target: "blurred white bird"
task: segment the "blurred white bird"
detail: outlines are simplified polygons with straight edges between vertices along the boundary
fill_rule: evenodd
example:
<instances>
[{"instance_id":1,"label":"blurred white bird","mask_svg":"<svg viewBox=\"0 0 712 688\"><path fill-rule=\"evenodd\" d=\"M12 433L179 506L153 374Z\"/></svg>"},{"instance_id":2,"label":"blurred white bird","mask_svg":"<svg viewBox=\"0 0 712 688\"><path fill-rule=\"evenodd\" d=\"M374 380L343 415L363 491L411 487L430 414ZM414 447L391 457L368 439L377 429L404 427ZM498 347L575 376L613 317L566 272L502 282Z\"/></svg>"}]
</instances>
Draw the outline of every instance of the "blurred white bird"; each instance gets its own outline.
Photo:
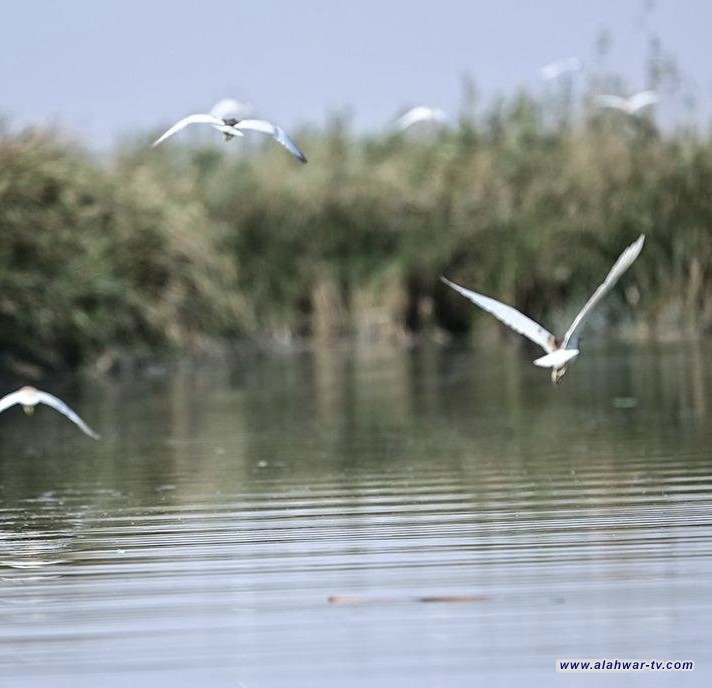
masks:
<instances>
[{"instance_id":1,"label":"blurred white bird","mask_svg":"<svg viewBox=\"0 0 712 688\"><path fill-rule=\"evenodd\" d=\"M86 434L94 439L98 439L101 437L96 433L68 406L60 399L46 392L42 391L30 386L24 386L18 390L5 396L0 399L0 413L12 406L16 404L20 404L27 415L31 415L34 411L34 407L39 403L43 403L51 407L65 416L74 423Z\"/></svg>"},{"instance_id":2,"label":"blurred white bird","mask_svg":"<svg viewBox=\"0 0 712 688\"><path fill-rule=\"evenodd\" d=\"M210 111L210 114L219 119L224 119L230 117L234 117L240 119L245 118L247 114L252 111L252 105L248 103L244 103L231 98L226 98L218 101Z\"/></svg>"},{"instance_id":3,"label":"blurred white bird","mask_svg":"<svg viewBox=\"0 0 712 688\"><path fill-rule=\"evenodd\" d=\"M442 109L425 106L417 106L410 109L396 119L395 126L402 131L416 124L424 122L430 122L438 124L445 124L448 120L448 116Z\"/></svg>"},{"instance_id":4,"label":"blurred white bird","mask_svg":"<svg viewBox=\"0 0 712 688\"><path fill-rule=\"evenodd\" d=\"M583 66L583 62L577 57L572 56L552 62L540 68L540 74L543 79L548 81L553 80L565 74L580 71Z\"/></svg>"},{"instance_id":5,"label":"blurred white bird","mask_svg":"<svg viewBox=\"0 0 712 688\"><path fill-rule=\"evenodd\" d=\"M645 236L641 234L638 239L624 250L611 269L603 282L596 290L574 320L561 341L543 327L514 308L478 293L464 288L442 277L442 281L511 328L529 339L543 348L547 354L533 361L534 365L541 367L552 368L551 378L553 382L558 384L565 373L567 365L573 362L580 354L579 337L574 337L576 330L582 326L596 305L612 288L623 274L637 258L643 247Z\"/></svg>"},{"instance_id":6,"label":"blurred white bird","mask_svg":"<svg viewBox=\"0 0 712 688\"><path fill-rule=\"evenodd\" d=\"M639 111L644 108L650 106L659 102L659 97L657 93L651 90L646 90L626 98L617 95L605 94L597 95L595 98L596 103L601 107L616 109L621 111L631 116L635 115Z\"/></svg>"},{"instance_id":7,"label":"blurred white bird","mask_svg":"<svg viewBox=\"0 0 712 688\"><path fill-rule=\"evenodd\" d=\"M219 131L223 133L226 141L238 136L243 136L246 130L256 131L270 135L293 155L303 163L307 162L306 157L293 140L279 127L265 120L253 119L222 118L209 113L201 113L188 116L180 120L159 137L151 146L155 147L184 128L192 124L209 124Z\"/></svg>"}]
</instances>

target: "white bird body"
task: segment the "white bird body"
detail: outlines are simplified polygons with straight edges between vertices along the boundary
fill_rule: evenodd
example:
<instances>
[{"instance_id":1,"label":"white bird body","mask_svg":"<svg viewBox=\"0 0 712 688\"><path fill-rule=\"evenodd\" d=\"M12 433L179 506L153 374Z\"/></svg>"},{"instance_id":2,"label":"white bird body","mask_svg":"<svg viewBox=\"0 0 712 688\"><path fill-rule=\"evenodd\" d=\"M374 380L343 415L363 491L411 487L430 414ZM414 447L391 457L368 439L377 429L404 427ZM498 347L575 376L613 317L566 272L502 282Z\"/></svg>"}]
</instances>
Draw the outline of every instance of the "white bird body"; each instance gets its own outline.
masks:
<instances>
[{"instance_id":1,"label":"white bird body","mask_svg":"<svg viewBox=\"0 0 712 688\"><path fill-rule=\"evenodd\" d=\"M155 147L167 139L191 124L208 124L224 134L226 142L237 136L244 136L244 130L256 131L270 135L300 161L306 163L307 159L293 140L279 127L265 120L253 119L220 118L210 113L200 113L190 115L178 121L158 138L151 146Z\"/></svg>"},{"instance_id":2,"label":"white bird body","mask_svg":"<svg viewBox=\"0 0 712 688\"><path fill-rule=\"evenodd\" d=\"M632 116L644 108L650 106L659 102L659 97L655 91L647 90L626 98L620 96L608 94L600 94L596 96L596 103L601 107L616 109Z\"/></svg>"},{"instance_id":3,"label":"white bird body","mask_svg":"<svg viewBox=\"0 0 712 688\"><path fill-rule=\"evenodd\" d=\"M552 369L552 381L558 383L565 373L567 368L580 354L576 332L585 322L594 308L638 257L643 247L645 236L641 234L638 239L623 251L607 275L603 282L595 291L575 318L561 341L542 326L517 310L492 298L464 288L441 276L442 281L511 328L542 347L547 354L533 361L535 365Z\"/></svg>"},{"instance_id":4,"label":"white bird body","mask_svg":"<svg viewBox=\"0 0 712 688\"><path fill-rule=\"evenodd\" d=\"M65 416L74 423L86 434L94 439L99 439L100 436L91 429L71 408L58 398L46 392L42 391L30 386L24 386L18 390L8 394L0 399L0 413L17 404L21 405L26 414L31 415L36 405L42 403L51 407Z\"/></svg>"},{"instance_id":5,"label":"white bird body","mask_svg":"<svg viewBox=\"0 0 712 688\"><path fill-rule=\"evenodd\" d=\"M201 113L188 116L180 120L160 136L152 145L154 148L167 139L191 124L209 124L226 135L226 141L235 136L243 136L241 132L226 124L224 120L207 113Z\"/></svg>"},{"instance_id":6,"label":"white bird body","mask_svg":"<svg viewBox=\"0 0 712 688\"><path fill-rule=\"evenodd\" d=\"M556 79L565 74L580 71L584 65L578 57L571 56L566 58L552 62L542 67L540 70L541 77L545 80L550 81Z\"/></svg>"},{"instance_id":7,"label":"white bird body","mask_svg":"<svg viewBox=\"0 0 712 688\"><path fill-rule=\"evenodd\" d=\"M439 124L443 124L448 121L448 117L444 110L427 106L417 106L410 109L396 119L395 126L402 131L407 129L418 123L427 122L431 122Z\"/></svg>"},{"instance_id":8,"label":"white bird body","mask_svg":"<svg viewBox=\"0 0 712 688\"><path fill-rule=\"evenodd\" d=\"M578 348L574 349L567 349L559 348L554 351L534 360L533 364L540 367L558 369L562 368L571 363L579 356L580 352Z\"/></svg>"}]
</instances>

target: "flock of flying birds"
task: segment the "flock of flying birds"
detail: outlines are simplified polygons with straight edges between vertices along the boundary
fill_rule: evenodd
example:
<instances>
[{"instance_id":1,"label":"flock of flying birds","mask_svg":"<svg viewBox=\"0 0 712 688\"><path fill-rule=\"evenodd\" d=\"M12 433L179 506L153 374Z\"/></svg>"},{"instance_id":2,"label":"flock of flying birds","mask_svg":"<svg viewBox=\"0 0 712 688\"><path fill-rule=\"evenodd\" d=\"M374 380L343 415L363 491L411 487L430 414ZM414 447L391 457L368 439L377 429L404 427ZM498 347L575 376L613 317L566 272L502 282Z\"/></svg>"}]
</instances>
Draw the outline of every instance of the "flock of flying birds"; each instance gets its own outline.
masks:
<instances>
[{"instance_id":1,"label":"flock of flying birds","mask_svg":"<svg viewBox=\"0 0 712 688\"><path fill-rule=\"evenodd\" d=\"M582 327L594 308L613 287L642 251L645 238L642 234L623 251L600 286L595 291L575 318L561 340L542 326L513 307L454 283L443 276L441 281L520 334L542 347L546 354L533 361L534 365L551 369L551 382L558 384L569 366L580 354L578 330ZM244 136L245 131L255 131L269 135L301 162L306 164L307 158L290 136L280 127L267 120L241 117L250 107L232 99L222 99L209 112L188 115L177 122L161 135L152 145L157 146L192 124L207 124L223 134L225 141ZM64 415L92 439L101 438L69 406L56 396L30 386L25 386L0 398L0 413L13 406L20 405L29 416L38 404L44 404ZM655 91L645 90L627 98L616 95L600 94L594 98L598 107L615 109L633 117L641 110L660 101ZM446 125L449 119L442 109L421 105L410 109L396 120L394 125L397 130L403 131L422 123ZM540 74L544 80L550 81L583 69L583 63L576 57L569 57L541 67Z\"/></svg>"}]
</instances>

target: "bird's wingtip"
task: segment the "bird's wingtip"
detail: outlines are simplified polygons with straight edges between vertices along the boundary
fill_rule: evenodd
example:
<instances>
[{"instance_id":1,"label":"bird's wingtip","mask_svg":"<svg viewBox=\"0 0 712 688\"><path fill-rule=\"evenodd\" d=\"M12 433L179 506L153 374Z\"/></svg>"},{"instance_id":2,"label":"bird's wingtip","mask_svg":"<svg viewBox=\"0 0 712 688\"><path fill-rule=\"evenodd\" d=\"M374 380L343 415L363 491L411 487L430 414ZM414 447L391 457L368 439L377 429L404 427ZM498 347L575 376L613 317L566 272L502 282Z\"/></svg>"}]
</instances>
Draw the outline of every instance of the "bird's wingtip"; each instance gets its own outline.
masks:
<instances>
[{"instance_id":1,"label":"bird's wingtip","mask_svg":"<svg viewBox=\"0 0 712 688\"><path fill-rule=\"evenodd\" d=\"M291 140L289 138L285 133L283 138L279 137L275 137L292 155L298 159L301 163L306 164L308 161L304 153L298 145Z\"/></svg>"}]
</instances>

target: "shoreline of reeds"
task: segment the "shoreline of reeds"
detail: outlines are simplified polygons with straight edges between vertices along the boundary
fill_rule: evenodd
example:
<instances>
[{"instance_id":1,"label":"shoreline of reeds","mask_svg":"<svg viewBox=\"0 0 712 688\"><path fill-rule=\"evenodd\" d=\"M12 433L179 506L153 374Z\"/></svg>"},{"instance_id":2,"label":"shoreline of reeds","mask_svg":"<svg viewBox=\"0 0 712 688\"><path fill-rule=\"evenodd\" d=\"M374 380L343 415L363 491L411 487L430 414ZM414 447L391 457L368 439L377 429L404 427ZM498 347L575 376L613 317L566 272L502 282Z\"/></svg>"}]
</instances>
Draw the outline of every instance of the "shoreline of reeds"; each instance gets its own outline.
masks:
<instances>
[{"instance_id":1,"label":"shoreline of reeds","mask_svg":"<svg viewBox=\"0 0 712 688\"><path fill-rule=\"evenodd\" d=\"M427 134L355 136L339 123L298 137L311 162L299 166L277 146L195 145L180 140L154 150L138 140L100 163L76 143L39 130L0 136L0 367L59 370L81 366L110 367L105 362L131 355L198 354L220 342L383 338L406 342L423 335L488 336L499 330L495 322L439 283L440 274L520 308L555 331L561 330L604 276L621 250L642 232L648 237L641 257L606 300L589 326L595 332L616 332L630 338L688 338L708 333L712 324L712 140L687 129L660 133L651 118L627 119L619 113L592 111L553 123L543 104L521 94L481 121L463 119L456 128Z\"/></svg>"}]
</instances>

